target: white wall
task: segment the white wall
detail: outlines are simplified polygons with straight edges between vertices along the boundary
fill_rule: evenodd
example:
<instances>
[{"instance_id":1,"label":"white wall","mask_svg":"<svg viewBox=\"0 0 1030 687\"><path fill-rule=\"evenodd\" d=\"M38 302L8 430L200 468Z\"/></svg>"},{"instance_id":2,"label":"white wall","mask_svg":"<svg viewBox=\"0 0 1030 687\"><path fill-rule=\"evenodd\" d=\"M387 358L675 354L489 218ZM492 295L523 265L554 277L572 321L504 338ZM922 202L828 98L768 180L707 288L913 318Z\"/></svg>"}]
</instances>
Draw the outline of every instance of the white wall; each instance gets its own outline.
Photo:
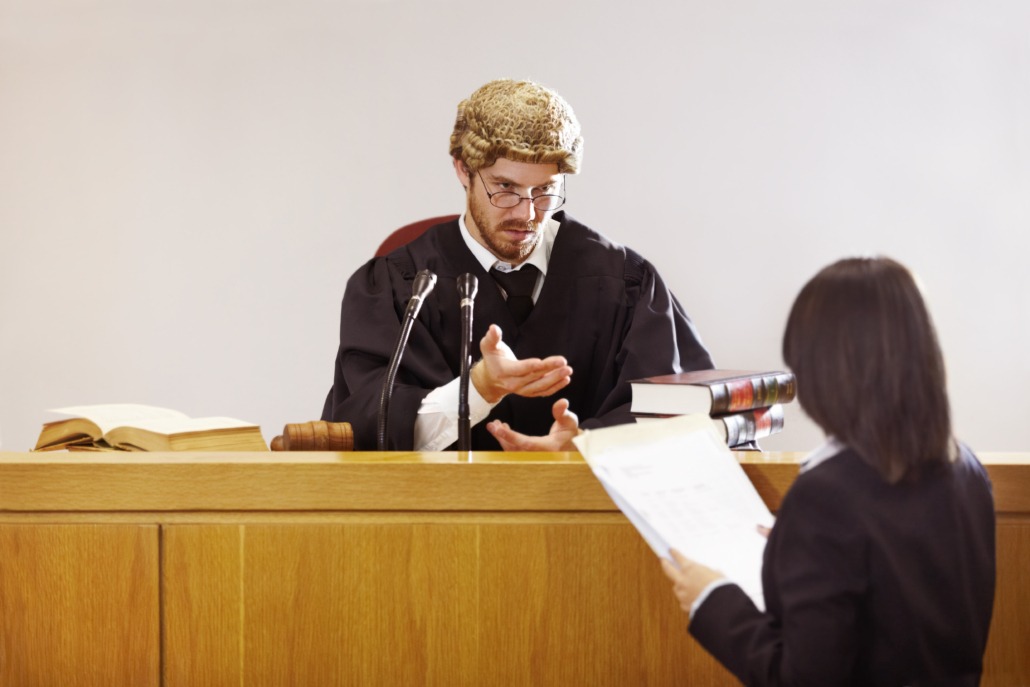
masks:
<instances>
[{"instance_id":1,"label":"white wall","mask_svg":"<svg viewBox=\"0 0 1030 687\"><path fill-rule=\"evenodd\" d=\"M1030 5L1023 0L954 1L810 0L661 3L401 1L300 2L0 0L0 429L5 450L30 448L49 407L100 402L137 402L176 407L192 415L225 414L260 422L269 438L287 422L316 419L332 377L340 299L346 278L392 228L417 218L460 210L462 199L446 153L456 103L482 83L498 76L533 78L560 91L576 108L586 139L583 174L569 180L569 212L656 262L695 319L721 367L780 367L780 334L794 293L818 268L844 255L884 252L910 265L924 280L946 354L957 432L980 451L1028 450L1030 295L1025 260L1030 243ZM785 433L763 443L767 449L804 450L819 442L818 431L792 407Z\"/></svg>"}]
</instances>

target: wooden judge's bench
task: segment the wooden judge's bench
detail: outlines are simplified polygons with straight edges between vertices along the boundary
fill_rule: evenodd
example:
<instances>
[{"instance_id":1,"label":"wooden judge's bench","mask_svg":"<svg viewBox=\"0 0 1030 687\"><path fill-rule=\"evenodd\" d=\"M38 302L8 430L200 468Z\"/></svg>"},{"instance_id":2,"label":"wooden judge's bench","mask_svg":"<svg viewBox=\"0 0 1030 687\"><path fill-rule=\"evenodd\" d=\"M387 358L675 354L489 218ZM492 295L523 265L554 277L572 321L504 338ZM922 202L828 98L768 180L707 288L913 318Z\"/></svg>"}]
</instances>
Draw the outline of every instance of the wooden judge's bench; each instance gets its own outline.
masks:
<instances>
[{"instance_id":1,"label":"wooden judge's bench","mask_svg":"<svg viewBox=\"0 0 1030 687\"><path fill-rule=\"evenodd\" d=\"M123 686L139 687L400 685L545 686L733 685L738 683L685 634L685 620L653 553L612 503L578 454L494 453L29 454L0 452L0 686ZM998 585L983 685L1007 687L1030 682L1030 454L981 455L994 483L998 523ZM755 486L774 512L797 471L799 454L737 453Z\"/></svg>"}]
</instances>

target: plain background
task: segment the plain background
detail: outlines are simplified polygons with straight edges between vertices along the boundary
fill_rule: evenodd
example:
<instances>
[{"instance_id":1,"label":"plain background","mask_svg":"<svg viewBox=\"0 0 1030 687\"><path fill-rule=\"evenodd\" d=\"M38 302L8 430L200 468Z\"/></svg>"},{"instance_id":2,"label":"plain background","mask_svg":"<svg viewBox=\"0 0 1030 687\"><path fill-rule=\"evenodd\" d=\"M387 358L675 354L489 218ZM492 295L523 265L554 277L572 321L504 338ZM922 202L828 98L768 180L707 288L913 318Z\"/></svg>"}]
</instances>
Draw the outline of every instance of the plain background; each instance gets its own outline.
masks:
<instances>
[{"instance_id":1,"label":"plain background","mask_svg":"<svg viewBox=\"0 0 1030 687\"><path fill-rule=\"evenodd\" d=\"M499 3L452 1L0 0L0 431L4 450L30 449L49 408L86 403L133 402L173 407L194 416L227 415L258 422L269 439L288 422L317 419L332 378L343 284L393 227L424 217L461 211L463 199L446 151L457 102L496 77L531 78L563 93L584 126L583 173L568 180L568 213L648 256L672 285L722 368L779 368L781 334L793 295L820 267L843 256L883 253L910 265L925 286L946 356L956 432L980 452L1030 449L1028 336L1030 325L1030 4L1022 0L838 0L600 3L591 1ZM762 443L767 450L809 450L821 435L793 404L783 433Z\"/></svg>"}]
</instances>

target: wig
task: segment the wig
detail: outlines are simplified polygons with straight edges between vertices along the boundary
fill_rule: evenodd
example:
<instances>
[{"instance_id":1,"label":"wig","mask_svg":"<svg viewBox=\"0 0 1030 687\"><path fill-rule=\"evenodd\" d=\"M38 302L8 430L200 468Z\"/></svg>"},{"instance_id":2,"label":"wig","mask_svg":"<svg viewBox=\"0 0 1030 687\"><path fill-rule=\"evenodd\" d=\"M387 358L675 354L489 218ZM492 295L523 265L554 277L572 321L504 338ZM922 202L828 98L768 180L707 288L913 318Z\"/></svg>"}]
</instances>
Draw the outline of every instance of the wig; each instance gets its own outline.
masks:
<instances>
[{"instance_id":1,"label":"wig","mask_svg":"<svg viewBox=\"0 0 1030 687\"><path fill-rule=\"evenodd\" d=\"M520 162L557 164L559 174L575 174L579 170L582 154L583 141L579 124L570 105L558 93L532 82L503 79L489 82L459 104L455 124L450 140L450 154L463 162L472 172L491 166L500 158Z\"/></svg>"}]
</instances>

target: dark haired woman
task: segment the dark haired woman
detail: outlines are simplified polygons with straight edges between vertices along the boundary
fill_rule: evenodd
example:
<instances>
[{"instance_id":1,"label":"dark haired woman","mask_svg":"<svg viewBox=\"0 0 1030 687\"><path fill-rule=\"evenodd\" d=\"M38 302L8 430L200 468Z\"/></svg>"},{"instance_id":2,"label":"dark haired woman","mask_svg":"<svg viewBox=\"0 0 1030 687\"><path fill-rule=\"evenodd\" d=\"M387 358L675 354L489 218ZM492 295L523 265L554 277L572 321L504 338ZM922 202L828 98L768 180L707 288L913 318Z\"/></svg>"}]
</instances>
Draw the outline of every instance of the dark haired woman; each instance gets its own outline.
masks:
<instances>
[{"instance_id":1,"label":"dark haired woman","mask_svg":"<svg viewBox=\"0 0 1030 687\"><path fill-rule=\"evenodd\" d=\"M800 475L785 496L767 544L762 573L767 612L760 612L743 592L716 572L673 552L676 564L661 562L682 607L690 613L689 632L746 685L966 686L979 684L993 601L995 574L994 511L988 476L972 452L952 439L943 360L931 318L915 281L906 268L888 258L842 260L822 270L802 289L791 310L783 342L783 358L797 376L799 404L827 435L829 441L802 464Z\"/></svg>"}]
</instances>

